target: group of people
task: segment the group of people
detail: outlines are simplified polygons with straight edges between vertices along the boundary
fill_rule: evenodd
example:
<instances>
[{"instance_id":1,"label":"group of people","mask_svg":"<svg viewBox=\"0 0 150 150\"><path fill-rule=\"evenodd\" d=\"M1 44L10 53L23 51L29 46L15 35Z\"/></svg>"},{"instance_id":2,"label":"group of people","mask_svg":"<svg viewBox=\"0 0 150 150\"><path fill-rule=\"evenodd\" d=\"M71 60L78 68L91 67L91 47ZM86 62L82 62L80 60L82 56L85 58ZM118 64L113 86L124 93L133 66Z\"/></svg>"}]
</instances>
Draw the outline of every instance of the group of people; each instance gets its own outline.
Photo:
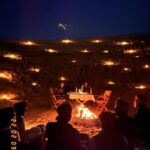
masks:
<instances>
[{"instance_id":1,"label":"group of people","mask_svg":"<svg viewBox=\"0 0 150 150\"><path fill-rule=\"evenodd\" d=\"M67 99L67 93L70 92L75 92L76 91L76 87L72 84L74 83L70 81L68 84L64 84L66 83L62 81L63 82L60 82L59 86L56 90L55 93L56 97L58 100L61 99ZM91 85L90 87L87 81L84 81L80 88L81 91L85 93L89 93L92 94L92 90Z\"/></svg>"},{"instance_id":2,"label":"group of people","mask_svg":"<svg viewBox=\"0 0 150 150\"><path fill-rule=\"evenodd\" d=\"M119 98L115 101L115 105L114 107L115 113L109 112L102 112L99 117L101 124L101 131L91 139L90 139L87 147L81 143L81 135L69 122L71 118L72 112L72 108L70 103L66 102L58 106L56 110L57 112L56 122L48 122L46 126L40 125L29 130L25 130L24 117L25 113L27 109L27 102L19 102L15 104L13 108L4 108L0 109L0 149L5 150L15 149L15 145L17 149L22 150L131 150L140 149L141 145L149 148L150 144L150 110L146 106L146 101L147 99L145 95L140 94L135 97L133 104L136 110L134 118L128 117L128 112L129 106L127 102ZM12 122L15 116L17 122Z\"/></svg>"}]
</instances>

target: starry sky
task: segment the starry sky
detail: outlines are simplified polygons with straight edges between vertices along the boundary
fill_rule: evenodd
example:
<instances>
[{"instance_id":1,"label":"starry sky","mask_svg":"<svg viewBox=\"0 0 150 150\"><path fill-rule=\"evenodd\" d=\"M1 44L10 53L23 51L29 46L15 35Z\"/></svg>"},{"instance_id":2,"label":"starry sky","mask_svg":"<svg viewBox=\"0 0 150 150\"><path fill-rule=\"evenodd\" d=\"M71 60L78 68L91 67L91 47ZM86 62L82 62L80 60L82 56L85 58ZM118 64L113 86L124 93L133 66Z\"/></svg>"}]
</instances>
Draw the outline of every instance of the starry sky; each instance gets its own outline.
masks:
<instances>
[{"instance_id":1,"label":"starry sky","mask_svg":"<svg viewBox=\"0 0 150 150\"><path fill-rule=\"evenodd\" d=\"M91 37L112 36L130 34L137 34L150 33L150 0L0 0L0 39L40 39L47 40L51 39L74 38L87 38ZM57 25L61 24L65 26L65 30Z\"/></svg>"}]
</instances>

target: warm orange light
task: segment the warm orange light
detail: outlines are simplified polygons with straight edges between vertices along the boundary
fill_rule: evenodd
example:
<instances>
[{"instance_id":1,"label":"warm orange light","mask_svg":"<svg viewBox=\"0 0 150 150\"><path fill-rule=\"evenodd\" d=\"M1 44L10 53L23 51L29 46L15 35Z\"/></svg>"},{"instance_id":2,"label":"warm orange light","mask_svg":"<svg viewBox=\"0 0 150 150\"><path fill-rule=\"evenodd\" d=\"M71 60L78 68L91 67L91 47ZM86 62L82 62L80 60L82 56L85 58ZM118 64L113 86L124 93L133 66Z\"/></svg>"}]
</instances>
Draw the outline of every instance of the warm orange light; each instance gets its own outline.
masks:
<instances>
[{"instance_id":1,"label":"warm orange light","mask_svg":"<svg viewBox=\"0 0 150 150\"><path fill-rule=\"evenodd\" d=\"M69 39L65 39L61 41L62 43L67 44L75 42Z\"/></svg>"},{"instance_id":2,"label":"warm orange light","mask_svg":"<svg viewBox=\"0 0 150 150\"><path fill-rule=\"evenodd\" d=\"M24 45L31 46L33 45L36 45L34 42L30 41L26 41L21 43Z\"/></svg>"},{"instance_id":3,"label":"warm orange light","mask_svg":"<svg viewBox=\"0 0 150 150\"><path fill-rule=\"evenodd\" d=\"M116 45L123 46L129 45L130 43L126 41L119 41L121 42L116 42Z\"/></svg>"},{"instance_id":4,"label":"warm orange light","mask_svg":"<svg viewBox=\"0 0 150 150\"><path fill-rule=\"evenodd\" d=\"M108 61L104 61L103 60L102 65L107 66L111 66L118 65L116 62L109 60Z\"/></svg>"},{"instance_id":5,"label":"warm orange light","mask_svg":"<svg viewBox=\"0 0 150 150\"><path fill-rule=\"evenodd\" d=\"M77 62L77 61L75 59L70 62L75 63Z\"/></svg>"},{"instance_id":6,"label":"warm orange light","mask_svg":"<svg viewBox=\"0 0 150 150\"><path fill-rule=\"evenodd\" d=\"M3 54L3 57L6 58L12 59L21 60L22 58L20 55L12 53L6 53L8 54Z\"/></svg>"},{"instance_id":7,"label":"warm orange light","mask_svg":"<svg viewBox=\"0 0 150 150\"><path fill-rule=\"evenodd\" d=\"M32 86L37 86L39 84L36 82L32 82Z\"/></svg>"},{"instance_id":8,"label":"warm orange light","mask_svg":"<svg viewBox=\"0 0 150 150\"><path fill-rule=\"evenodd\" d=\"M95 119L98 117L96 115L87 108L82 104L78 106L77 109L78 113L77 111L76 117L80 118L81 119Z\"/></svg>"},{"instance_id":9,"label":"warm orange light","mask_svg":"<svg viewBox=\"0 0 150 150\"><path fill-rule=\"evenodd\" d=\"M7 71L0 71L0 78L6 79L10 81L12 81L12 77L13 79L12 74L13 73L11 73Z\"/></svg>"},{"instance_id":10,"label":"warm orange light","mask_svg":"<svg viewBox=\"0 0 150 150\"><path fill-rule=\"evenodd\" d=\"M94 43L101 43L103 41L101 40L96 39L96 40L91 41Z\"/></svg>"},{"instance_id":11,"label":"warm orange light","mask_svg":"<svg viewBox=\"0 0 150 150\"><path fill-rule=\"evenodd\" d=\"M0 100L10 100L16 98L18 96L16 94L9 92L3 92L5 93L0 93Z\"/></svg>"},{"instance_id":12,"label":"warm orange light","mask_svg":"<svg viewBox=\"0 0 150 150\"><path fill-rule=\"evenodd\" d=\"M143 68L145 69L149 69L150 67L150 65L146 64L145 64Z\"/></svg>"},{"instance_id":13,"label":"warm orange light","mask_svg":"<svg viewBox=\"0 0 150 150\"><path fill-rule=\"evenodd\" d=\"M109 50L104 50L101 52L105 53L109 53Z\"/></svg>"},{"instance_id":14,"label":"warm orange light","mask_svg":"<svg viewBox=\"0 0 150 150\"><path fill-rule=\"evenodd\" d=\"M28 71L35 72L40 72L40 68L36 67L37 68L32 67L28 69L30 70Z\"/></svg>"},{"instance_id":15,"label":"warm orange light","mask_svg":"<svg viewBox=\"0 0 150 150\"><path fill-rule=\"evenodd\" d=\"M127 49L129 50L124 50L124 54L133 54L138 52L140 50L134 49Z\"/></svg>"},{"instance_id":16,"label":"warm orange light","mask_svg":"<svg viewBox=\"0 0 150 150\"><path fill-rule=\"evenodd\" d=\"M90 51L86 49L80 51L83 53L89 53Z\"/></svg>"},{"instance_id":17,"label":"warm orange light","mask_svg":"<svg viewBox=\"0 0 150 150\"><path fill-rule=\"evenodd\" d=\"M52 49L45 49L46 52L53 53L58 53L58 50Z\"/></svg>"},{"instance_id":18,"label":"warm orange light","mask_svg":"<svg viewBox=\"0 0 150 150\"><path fill-rule=\"evenodd\" d=\"M127 72L131 71L131 69L127 67L124 67L123 70Z\"/></svg>"},{"instance_id":19,"label":"warm orange light","mask_svg":"<svg viewBox=\"0 0 150 150\"><path fill-rule=\"evenodd\" d=\"M60 79L61 81L65 81L67 79L63 76L61 76Z\"/></svg>"},{"instance_id":20,"label":"warm orange light","mask_svg":"<svg viewBox=\"0 0 150 150\"><path fill-rule=\"evenodd\" d=\"M107 84L110 85L115 85L115 82L113 81L108 81Z\"/></svg>"},{"instance_id":21,"label":"warm orange light","mask_svg":"<svg viewBox=\"0 0 150 150\"><path fill-rule=\"evenodd\" d=\"M134 87L137 89L146 89L147 88L146 85L140 84L142 85L138 85Z\"/></svg>"}]
</instances>

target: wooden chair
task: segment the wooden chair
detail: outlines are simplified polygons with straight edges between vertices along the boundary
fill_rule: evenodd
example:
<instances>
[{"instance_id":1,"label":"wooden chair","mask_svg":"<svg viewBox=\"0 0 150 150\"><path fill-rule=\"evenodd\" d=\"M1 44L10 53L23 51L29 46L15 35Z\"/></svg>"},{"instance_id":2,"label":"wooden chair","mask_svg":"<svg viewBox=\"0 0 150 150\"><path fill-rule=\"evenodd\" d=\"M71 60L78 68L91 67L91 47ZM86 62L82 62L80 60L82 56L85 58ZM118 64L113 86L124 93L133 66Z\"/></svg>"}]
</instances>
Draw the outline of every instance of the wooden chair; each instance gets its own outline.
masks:
<instances>
[{"instance_id":1,"label":"wooden chair","mask_svg":"<svg viewBox=\"0 0 150 150\"><path fill-rule=\"evenodd\" d=\"M97 109L101 112L99 112L100 114L103 110L108 111L107 107L106 106L109 100L112 93L112 91L110 90L106 90L101 98L101 100L98 100L98 99L94 101L97 103L97 108L95 109Z\"/></svg>"},{"instance_id":2,"label":"wooden chair","mask_svg":"<svg viewBox=\"0 0 150 150\"><path fill-rule=\"evenodd\" d=\"M66 101L65 99L61 99L57 100L54 92L53 88L50 88L50 94L53 104L52 108L56 109L57 107Z\"/></svg>"}]
</instances>

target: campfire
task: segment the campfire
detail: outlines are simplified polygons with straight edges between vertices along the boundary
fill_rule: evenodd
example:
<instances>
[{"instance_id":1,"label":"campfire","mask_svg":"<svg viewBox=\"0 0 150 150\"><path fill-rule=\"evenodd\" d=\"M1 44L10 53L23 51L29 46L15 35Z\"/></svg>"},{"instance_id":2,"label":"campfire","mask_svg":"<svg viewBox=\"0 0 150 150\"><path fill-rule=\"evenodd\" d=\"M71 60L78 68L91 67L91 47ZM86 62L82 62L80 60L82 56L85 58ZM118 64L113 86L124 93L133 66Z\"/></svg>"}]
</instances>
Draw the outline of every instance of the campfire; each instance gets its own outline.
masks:
<instances>
[{"instance_id":1,"label":"campfire","mask_svg":"<svg viewBox=\"0 0 150 150\"><path fill-rule=\"evenodd\" d=\"M98 116L91 111L85 106L83 105L85 104L80 104L82 105L77 106L76 112L72 120L72 123L78 128L79 126L88 127L86 128L91 128L99 126L99 121Z\"/></svg>"},{"instance_id":2,"label":"campfire","mask_svg":"<svg viewBox=\"0 0 150 150\"><path fill-rule=\"evenodd\" d=\"M81 119L95 119L98 117L86 107L82 104L80 105L79 105L77 109L78 113L77 112L76 117L77 117Z\"/></svg>"}]
</instances>

